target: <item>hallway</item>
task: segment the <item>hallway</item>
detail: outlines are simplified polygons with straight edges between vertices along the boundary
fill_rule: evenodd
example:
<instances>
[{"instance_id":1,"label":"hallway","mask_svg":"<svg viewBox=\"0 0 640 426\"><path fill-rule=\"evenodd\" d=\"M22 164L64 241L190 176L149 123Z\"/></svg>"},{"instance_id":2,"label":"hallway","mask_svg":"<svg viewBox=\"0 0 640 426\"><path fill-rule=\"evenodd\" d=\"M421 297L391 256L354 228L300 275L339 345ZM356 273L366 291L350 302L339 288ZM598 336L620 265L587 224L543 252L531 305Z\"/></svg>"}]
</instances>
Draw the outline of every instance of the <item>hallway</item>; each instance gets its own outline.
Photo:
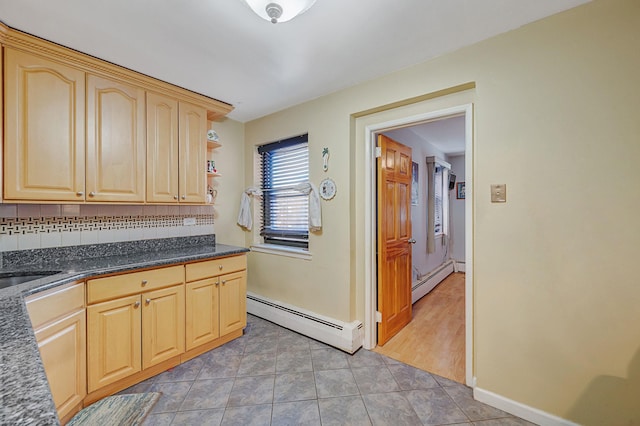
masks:
<instances>
[{"instance_id":1,"label":"hallway","mask_svg":"<svg viewBox=\"0 0 640 426\"><path fill-rule=\"evenodd\" d=\"M439 375L463 384L465 380L465 273L452 273L433 290L413 305L413 319L407 326L382 347L377 346L373 351L426 371Z\"/></svg>"}]
</instances>

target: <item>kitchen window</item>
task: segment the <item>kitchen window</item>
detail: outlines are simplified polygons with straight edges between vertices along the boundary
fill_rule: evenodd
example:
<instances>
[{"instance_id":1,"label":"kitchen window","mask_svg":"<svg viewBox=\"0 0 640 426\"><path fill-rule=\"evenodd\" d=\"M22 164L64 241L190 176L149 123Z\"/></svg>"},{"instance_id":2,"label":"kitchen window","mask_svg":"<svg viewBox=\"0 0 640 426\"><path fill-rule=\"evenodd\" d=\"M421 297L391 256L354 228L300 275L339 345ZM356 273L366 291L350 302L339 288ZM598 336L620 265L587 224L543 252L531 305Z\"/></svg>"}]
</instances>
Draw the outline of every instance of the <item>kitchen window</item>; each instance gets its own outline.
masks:
<instances>
[{"instance_id":1,"label":"kitchen window","mask_svg":"<svg viewBox=\"0 0 640 426\"><path fill-rule=\"evenodd\" d=\"M308 134L299 136L263 145L258 147L261 167L260 174L260 182L262 193L261 224L260 234L265 244L271 244L301 249L308 249L309 221L308 216L309 212L308 195L295 189L296 185L308 182L309 178Z\"/></svg>"}]
</instances>

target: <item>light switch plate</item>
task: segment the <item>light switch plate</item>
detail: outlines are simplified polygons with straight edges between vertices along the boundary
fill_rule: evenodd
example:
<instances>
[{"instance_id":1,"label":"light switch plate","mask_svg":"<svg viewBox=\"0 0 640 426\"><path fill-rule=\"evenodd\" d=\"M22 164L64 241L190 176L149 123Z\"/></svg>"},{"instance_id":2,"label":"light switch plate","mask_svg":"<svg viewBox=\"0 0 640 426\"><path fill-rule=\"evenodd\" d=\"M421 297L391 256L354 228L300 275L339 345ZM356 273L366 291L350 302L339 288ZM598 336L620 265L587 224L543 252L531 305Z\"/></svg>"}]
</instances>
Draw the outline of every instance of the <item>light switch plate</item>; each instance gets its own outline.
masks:
<instances>
[{"instance_id":1,"label":"light switch plate","mask_svg":"<svg viewBox=\"0 0 640 426\"><path fill-rule=\"evenodd\" d=\"M505 203L506 201L506 184L492 184L491 187L491 202L494 203Z\"/></svg>"}]
</instances>

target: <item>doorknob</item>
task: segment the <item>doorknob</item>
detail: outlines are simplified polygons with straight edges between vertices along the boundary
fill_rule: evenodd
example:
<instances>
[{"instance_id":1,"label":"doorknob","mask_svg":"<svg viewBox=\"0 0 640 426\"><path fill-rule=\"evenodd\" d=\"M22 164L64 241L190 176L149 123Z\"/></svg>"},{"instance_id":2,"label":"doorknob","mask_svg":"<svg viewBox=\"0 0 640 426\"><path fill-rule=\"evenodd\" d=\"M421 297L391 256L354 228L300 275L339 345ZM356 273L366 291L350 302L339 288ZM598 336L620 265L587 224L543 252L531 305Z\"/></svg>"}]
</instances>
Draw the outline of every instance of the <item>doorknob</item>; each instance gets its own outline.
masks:
<instances>
[{"instance_id":1,"label":"doorknob","mask_svg":"<svg viewBox=\"0 0 640 426\"><path fill-rule=\"evenodd\" d=\"M408 243L413 244L417 243L415 242L417 241L413 238L412 238L408 240Z\"/></svg>"}]
</instances>

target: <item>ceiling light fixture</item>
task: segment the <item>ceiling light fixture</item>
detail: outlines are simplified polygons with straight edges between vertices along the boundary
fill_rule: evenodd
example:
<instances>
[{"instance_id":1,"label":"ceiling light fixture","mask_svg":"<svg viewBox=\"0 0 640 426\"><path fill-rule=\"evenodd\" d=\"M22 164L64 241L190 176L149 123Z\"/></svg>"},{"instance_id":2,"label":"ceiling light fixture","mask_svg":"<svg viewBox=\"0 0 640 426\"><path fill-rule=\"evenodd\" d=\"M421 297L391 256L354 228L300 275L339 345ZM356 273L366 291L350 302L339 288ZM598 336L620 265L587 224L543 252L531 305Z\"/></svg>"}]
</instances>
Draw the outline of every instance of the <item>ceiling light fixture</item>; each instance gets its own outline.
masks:
<instances>
[{"instance_id":1,"label":"ceiling light fixture","mask_svg":"<svg viewBox=\"0 0 640 426\"><path fill-rule=\"evenodd\" d=\"M289 21L307 10L314 4L316 0L244 0L258 16L275 24Z\"/></svg>"}]
</instances>

